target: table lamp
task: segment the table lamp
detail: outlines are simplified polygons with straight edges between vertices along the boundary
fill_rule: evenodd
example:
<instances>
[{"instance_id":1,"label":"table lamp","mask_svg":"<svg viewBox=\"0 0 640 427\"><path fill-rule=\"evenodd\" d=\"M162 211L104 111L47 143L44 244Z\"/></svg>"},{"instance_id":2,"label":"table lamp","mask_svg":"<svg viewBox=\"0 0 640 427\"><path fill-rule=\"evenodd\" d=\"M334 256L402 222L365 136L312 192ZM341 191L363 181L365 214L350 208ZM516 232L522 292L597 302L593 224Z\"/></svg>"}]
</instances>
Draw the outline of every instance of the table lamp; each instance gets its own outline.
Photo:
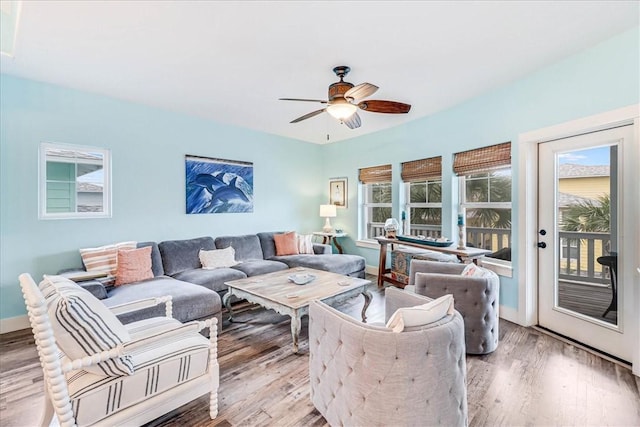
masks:
<instances>
[{"instance_id":1,"label":"table lamp","mask_svg":"<svg viewBox=\"0 0 640 427\"><path fill-rule=\"evenodd\" d=\"M319 212L320 217L326 218L324 227L323 228L323 232L328 233L333 233L333 228L331 225L329 218L338 216L337 215L336 205L325 204L327 205L320 205L320 214Z\"/></svg>"}]
</instances>

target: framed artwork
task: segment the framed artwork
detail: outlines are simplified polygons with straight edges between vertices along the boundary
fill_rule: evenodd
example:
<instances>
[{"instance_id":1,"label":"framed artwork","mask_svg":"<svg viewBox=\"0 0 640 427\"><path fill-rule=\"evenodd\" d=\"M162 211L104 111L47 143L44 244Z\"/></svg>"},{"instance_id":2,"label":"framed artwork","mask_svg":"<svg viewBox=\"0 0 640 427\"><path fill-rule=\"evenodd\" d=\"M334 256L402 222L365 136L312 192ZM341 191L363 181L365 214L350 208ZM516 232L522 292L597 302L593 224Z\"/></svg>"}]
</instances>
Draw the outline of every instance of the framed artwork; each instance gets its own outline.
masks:
<instances>
[{"instance_id":1,"label":"framed artwork","mask_svg":"<svg viewBox=\"0 0 640 427\"><path fill-rule=\"evenodd\" d=\"M329 180L329 185L330 189L329 194L329 203L341 208L347 208L347 178L334 178Z\"/></svg>"},{"instance_id":2,"label":"framed artwork","mask_svg":"<svg viewBox=\"0 0 640 427\"><path fill-rule=\"evenodd\" d=\"M185 155L186 214L223 213L248 213L253 212L253 163L189 155Z\"/></svg>"}]
</instances>

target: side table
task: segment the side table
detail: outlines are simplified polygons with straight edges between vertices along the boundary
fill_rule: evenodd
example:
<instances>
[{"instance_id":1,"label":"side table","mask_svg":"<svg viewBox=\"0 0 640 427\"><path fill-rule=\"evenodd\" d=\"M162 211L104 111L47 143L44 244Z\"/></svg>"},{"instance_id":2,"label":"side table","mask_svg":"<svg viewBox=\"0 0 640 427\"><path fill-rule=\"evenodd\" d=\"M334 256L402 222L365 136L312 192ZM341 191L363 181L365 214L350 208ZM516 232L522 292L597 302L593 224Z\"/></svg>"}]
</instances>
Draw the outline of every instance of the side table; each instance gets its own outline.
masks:
<instances>
[{"instance_id":1,"label":"side table","mask_svg":"<svg viewBox=\"0 0 640 427\"><path fill-rule=\"evenodd\" d=\"M337 249L340 254L343 254L343 250L342 246L338 242L337 238L346 237L348 233L337 233L313 232L313 236L321 236L323 239L322 244L335 244Z\"/></svg>"}]
</instances>

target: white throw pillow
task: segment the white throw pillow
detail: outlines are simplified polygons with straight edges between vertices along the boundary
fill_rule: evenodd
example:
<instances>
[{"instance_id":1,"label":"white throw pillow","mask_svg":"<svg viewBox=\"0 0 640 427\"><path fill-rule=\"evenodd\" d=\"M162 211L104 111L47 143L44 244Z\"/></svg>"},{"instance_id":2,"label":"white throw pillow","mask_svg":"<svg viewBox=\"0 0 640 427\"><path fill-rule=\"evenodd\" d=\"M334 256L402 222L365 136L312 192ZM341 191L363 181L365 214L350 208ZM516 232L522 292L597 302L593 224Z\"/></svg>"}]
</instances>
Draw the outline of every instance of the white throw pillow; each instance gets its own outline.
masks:
<instances>
[{"instance_id":1,"label":"white throw pillow","mask_svg":"<svg viewBox=\"0 0 640 427\"><path fill-rule=\"evenodd\" d=\"M299 254L314 254L313 245L313 240L312 242L313 235L309 234L310 235L303 235L297 234L297 242L298 250Z\"/></svg>"},{"instance_id":2,"label":"white throw pillow","mask_svg":"<svg viewBox=\"0 0 640 427\"><path fill-rule=\"evenodd\" d=\"M126 328L108 308L90 293L72 281L61 276L45 276L39 286L46 300L49 319L58 345L69 359L77 359L115 348L131 340ZM103 361L96 365L81 368L86 371L99 375L112 377L133 374L134 370L131 356L126 355Z\"/></svg>"},{"instance_id":3,"label":"white throw pillow","mask_svg":"<svg viewBox=\"0 0 640 427\"><path fill-rule=\"evenodd\" d=\"M461 276L480 277L490 277L490 273L486 270L480 267L473 263L471 263L466 265L466 266L461 273Z\"/></svg>"},{"instance_id":4,"label":"white throw pillow","mask_svg":"<svg viewBox=\"0 0 640 427\"><path fill-rule=\"evenodd\" d=\"M200 250L199 255L200 260L203 269L214 269L234 266L239 263L235 260L235 252L234 247L230 246L226 248L214 250Z\"/></svg>"},{"instance_id":5,"label":"white throw pillow","mask_svg":"<svg viewBox=\"0 0 640 427\"><path fill-rule=\"evenodd\" d=\"M420 306L399 308L388 320L386 327L391 329L397 333L401 332L406 328L420 326L424 326L437 321L454 312L454 300L452 294L448 294Z\"/></svg>"}]
</instances>

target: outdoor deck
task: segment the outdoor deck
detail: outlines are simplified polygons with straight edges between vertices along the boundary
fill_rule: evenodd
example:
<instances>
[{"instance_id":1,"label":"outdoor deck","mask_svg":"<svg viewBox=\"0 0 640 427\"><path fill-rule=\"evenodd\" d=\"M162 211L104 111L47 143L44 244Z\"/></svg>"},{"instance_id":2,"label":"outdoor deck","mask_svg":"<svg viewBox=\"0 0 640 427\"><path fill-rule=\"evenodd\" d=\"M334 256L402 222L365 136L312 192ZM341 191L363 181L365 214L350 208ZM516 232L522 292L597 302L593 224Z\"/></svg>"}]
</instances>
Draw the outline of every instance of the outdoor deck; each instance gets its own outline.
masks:
<instances>
[{"instance_id":1,"label":"outdoor deck","mask_svg":"<svg viewBox=\"0 0 640 427\"><path fill-rule=\"evenodd\" d=\"M617 311L610 311L605 318L601 317L611 302L612 295L608 268L597 264L597 258L605 254L607 249L611 247L610 233L560 232L559 265L559 306L563 308L613 324L617 324ZM496 251L509 247L510 241L510 230L466 227L466 236L468 246L484 248L492 248ZM441 236L441 227L429 225L412 225L410 234L416 236L420 235L437 238ZM384 223L370 223L368 226L370 235L377 236L384 236Z\"/></svg>"}]
</instances>

